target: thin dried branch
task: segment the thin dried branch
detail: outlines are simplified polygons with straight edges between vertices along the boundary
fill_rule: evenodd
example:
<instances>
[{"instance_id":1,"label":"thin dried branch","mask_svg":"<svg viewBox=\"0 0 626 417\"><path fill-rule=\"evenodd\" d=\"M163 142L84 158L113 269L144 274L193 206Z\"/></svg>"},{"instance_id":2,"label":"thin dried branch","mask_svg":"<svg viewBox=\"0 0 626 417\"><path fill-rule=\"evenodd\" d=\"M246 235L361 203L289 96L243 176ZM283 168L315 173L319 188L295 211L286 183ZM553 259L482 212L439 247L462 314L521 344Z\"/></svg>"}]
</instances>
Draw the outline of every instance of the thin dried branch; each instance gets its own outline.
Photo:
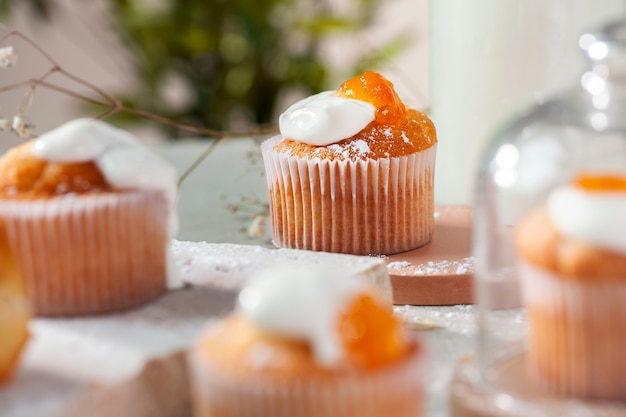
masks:
<instances>
[{"instance_id":1,"label":"thin dried branch","mask_svg":"<svg viewBox=\"0 0 626 417\"><path fill-rule=\"evenodd\" d=\"M22 115L30 104L37 88L44 88L64 94L89 103L104 106L106 110L95 117L104 119L118 112L123 112L141 117L154 122L174 127L204 137L215 138L190 166L184 171L179 180L179 186L212 152L225 138L248 137L263 134L271 134L275 133L273 129L260 128L238 131L222 131L177 121L149 112L127 106L121 100L90 82L64 69L56 60L31 38L16 30L8 30L6 34L0 37L0 44L5 44L13 38L19 38L41 55L50 65L41 76L6 85L0 87L0 93L6 92L17 89L27 87L27 91L17 108L18 115ZM100 98L91 97L50 81L49 78L55 73L91 91Z\"/></svg>"}]
</instances>

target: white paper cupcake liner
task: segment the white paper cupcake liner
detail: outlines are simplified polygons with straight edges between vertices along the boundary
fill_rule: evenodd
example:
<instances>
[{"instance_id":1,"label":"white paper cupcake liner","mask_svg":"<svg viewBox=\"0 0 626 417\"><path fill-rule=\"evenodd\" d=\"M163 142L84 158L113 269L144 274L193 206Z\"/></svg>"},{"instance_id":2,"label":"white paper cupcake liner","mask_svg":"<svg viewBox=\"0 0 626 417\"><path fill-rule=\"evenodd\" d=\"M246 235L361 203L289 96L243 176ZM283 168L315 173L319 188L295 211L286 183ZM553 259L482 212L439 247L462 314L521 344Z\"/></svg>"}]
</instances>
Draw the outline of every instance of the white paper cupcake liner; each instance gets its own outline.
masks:
<instances>
[{"instance_id":1,"label":"white paper cupcake liner","mask_svg":"<svg viewBox=\"0 0 626 417\"><path fill-rule=\"evenodd\" d=\"M436 145L421 152L406 156L371 160L344 161L313 158L301 158L274 151L274 146L282 139L279 135L266 141L261 145L270 197L270 209L274 242L281 247L358 254L390 254L410 250L426 244L431 240L434 227L434 176Z\"/></svg>"},{"instance_id":2,"label":"white paper cupcake liner","mask_svg":"<svg viewBox=\"0 0 626 417\"><path fill-rule=\"evenodd\" d=\"M228 374L219 364L213 363L203 355L201 349L191 350L188 357L195 417L331 417L344 416L377 417L387 416L402 417L418 417L423 414L424 402L424 350L413 351L409 357L399 362L380 369L352 374L338 374L310 377L268 377L251 372Z\"/></svg>"},{"instance_id":3,"label":"white paper cupcake liner","mask_svg":"<svg viewBox=\"0 0 626 417\"><path fill-rule=\"evenodd\" d=\"M520 268L523 294L529 317L529 357L534 372L545 384L558 393L580 397L626 400L626 281L622 279L576 279L556 276L549 272L523 263Z\"/></svg>"},{"instance_id":4,"label":"white paper cupcake liner","mask_svg":"<svg viewBox=\"0 0 626 417\"><path fill-rule=\"evenodd\" d=\"M0 202L0 214L5 220L12 249L21 269L29 298L36 315L73 315L102 313L136 306L155 298L164 292L166 283L166 253L168 242L168 204L162 195L156 192L121 192L84 195L70 195L38 200Z\"/></svg>"}]
</instances>

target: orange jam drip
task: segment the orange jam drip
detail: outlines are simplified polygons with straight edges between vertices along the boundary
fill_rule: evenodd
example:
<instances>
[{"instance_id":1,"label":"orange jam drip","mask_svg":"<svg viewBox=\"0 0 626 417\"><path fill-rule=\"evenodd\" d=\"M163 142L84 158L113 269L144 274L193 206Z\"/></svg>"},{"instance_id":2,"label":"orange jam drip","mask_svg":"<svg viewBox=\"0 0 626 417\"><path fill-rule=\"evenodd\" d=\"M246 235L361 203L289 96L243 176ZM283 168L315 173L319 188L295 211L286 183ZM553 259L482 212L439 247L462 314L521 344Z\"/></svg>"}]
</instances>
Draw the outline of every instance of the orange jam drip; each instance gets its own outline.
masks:
<instances>
[{"instance_id":1,"label":"orange jam drip","mask_svg":"<svg viewBox=\"0 0 626 417\"><path fill-rule=\"evenodd\" d=\"M340 318L339 327L342 344L350 362L358 367L370 369L390 363L406 354L408 347L407 341L402 330L401 323L395 318L391 309L381 305L371 295L363 294L352 301Z\"/></svg>"},{"instance_id":2,"label":"orange jam drip","mask_svg":"<svg viewBox=\"0 0 626 417\"><path fill-rule=\"evenodd\" d=\"M626 191L626 177L617 175L605 174L607 175L589 174L581 174L575 181L575 185L589 191Z\"/></svg>"},{"instance_id":3,"label":"orange jam drip","mask_svg":"<svg viewBox=\"0 0 626 417\"><path fill-rule=\"evenodd\" d=\"M372 103L376 108L375 119L379 124L386 125L393 125L405 117L406 112L406 108L396 92L392 83L380 74L372 71L367 71L362 74L347 80L339 87L338 91L346 97Z\"/></svg>"}]
</instances>

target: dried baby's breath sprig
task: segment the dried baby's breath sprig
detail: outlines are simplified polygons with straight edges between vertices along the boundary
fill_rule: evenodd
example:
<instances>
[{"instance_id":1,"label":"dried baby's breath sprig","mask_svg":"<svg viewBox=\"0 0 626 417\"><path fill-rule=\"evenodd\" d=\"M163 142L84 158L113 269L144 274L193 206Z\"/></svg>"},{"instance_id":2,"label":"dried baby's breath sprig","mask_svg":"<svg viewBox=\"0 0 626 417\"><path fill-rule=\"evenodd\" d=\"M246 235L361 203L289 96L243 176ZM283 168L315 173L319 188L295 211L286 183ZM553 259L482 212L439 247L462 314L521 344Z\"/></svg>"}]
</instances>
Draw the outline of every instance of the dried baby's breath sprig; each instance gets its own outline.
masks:
<instances>
[{"instance_id":1,"label":"dried baby's breath sprig","mask_svg":"<svg viewBox=\"0 0 626 417\"><path fill-rule=\"evenodd\" d=\"M34 128L34 125L28 121L24 116L18 114L9 119L10 118L4 117L0 117L0 131L5 132L15 132L19 137L23 138L27 138L31 136Z\"/></svg>"},{"instance_id":2,"label":"dried baby's breath sprig","mask_svg":"<svg viewBox=\"0 0 626 417\"><path fill-rule=\"evenodd\" d=\"M0 69L4 69L12 67L16 65L17 61L17 57L13 50L13 46L8 46L0 48Z\"/></svg>"},{"instance_id":3,"label":"dried baby's breath sprig","mask_svg":"<svg viewBox=\"0 0 626 417\"><path fill-rule=\"evenodd\" d=\"M224 139L239 137L252 137L265 136L276 133L275 128L257 127L253 129L240 131L222 131L176 121L165 117L128 106L114 96L90 82L66 70L58 64L56 60L32 39L16 30L8 29L0 24L0 30L7 31L0 39L0 49L0 69L6 69L17 65L17 56L12 45L7 45L10 40L19 39L31 47L49 63L49 67L40 76L24 80L0 87L0 94L6 92L25 87L27 91L17 109L17 115L22 116L30 105L37 89L44 88L74 97L86 102L103 106L106 110L94 118L104 119L118 112L125 112L161 124L178 128L202 137L208 137L214 139L181 175L178 182L179 186L213 151ZM48 80L49 79L54 73L90 90L96 96L88 96ZM33 125L27 123L16 128L8 128L7 119L0 118L0 130L7 131L13 131L23 138L32 136ZM411 77L405 77L408 81ZM419 92L418 88L413 89Z\"/></svg>"},{"instance_id":4,"label":"dried baby's breath sprig","mask_svg":"<svg viewBox=\"0 0 626 417\"><path fill-rule=\"evenodd\" d=\"M26 138L30 136L34 127L34 125L26 120L24 117L18 114L13 117L11 124L11 129L16 133L22 138Z\"/></svg>"},{"instance_id":5,"label":"dried baby's breath sprig","mask_svg":"<svg viewBox=\"0 0 626 417\"><path fill-rule=\"evenodd\" d=\"M9 119L5 117L0 117L0 131L7 132L12 130L12 120Z\"/></svg>"},{"instance_id":6,"label":"dried baby's breath sprig","mask_svg":"<svg viewBox=\"0 0 626 417\"><path fill-rule=\"evenodd\" d=\"M26 123L23 117L19 115L17 115L13 117L11 127L13 130L18 131L25 128L26 127Z\"/></svg>"},{"instance_id":7,"label":"dried baby's breath sprig","mask_svg":"<svg viewBox=\"0 0 626 417\"><path fill-rule=\"evenodd\" d=\"M125 112L158 123L175 127L202 137L214 138L207 148L183 173L179 179L179 186L184 180L215 148L223 139L237 137L247 137L275 133L273 129L256 129L241 131L222 131L180 122L127 106L114 96L90 82L66 70L58 64L56 60L34 41L27 36L16 30L7 30L6 34L0 37L0 44L5 45L13 39L18 39L24 42L40 54L50 65L42 75L0 87L0 93L2 93L21 88L27 88L27 92L17 108L17 115L10 120L6 118L0 118L0 130L7 131L13 131L23 138L29 137L32 133L33 125L24 120L23 115L30 104L37 89L44 88L74 97L86 102L103 106L106 110L94 118L104 119L118 112ZM5 69L17 65L17 56L12 45L0 47L0 69ZM94 97L88 96L48 80L53 74L57 74L95 93Z\"/></svg>"}]
</instances>

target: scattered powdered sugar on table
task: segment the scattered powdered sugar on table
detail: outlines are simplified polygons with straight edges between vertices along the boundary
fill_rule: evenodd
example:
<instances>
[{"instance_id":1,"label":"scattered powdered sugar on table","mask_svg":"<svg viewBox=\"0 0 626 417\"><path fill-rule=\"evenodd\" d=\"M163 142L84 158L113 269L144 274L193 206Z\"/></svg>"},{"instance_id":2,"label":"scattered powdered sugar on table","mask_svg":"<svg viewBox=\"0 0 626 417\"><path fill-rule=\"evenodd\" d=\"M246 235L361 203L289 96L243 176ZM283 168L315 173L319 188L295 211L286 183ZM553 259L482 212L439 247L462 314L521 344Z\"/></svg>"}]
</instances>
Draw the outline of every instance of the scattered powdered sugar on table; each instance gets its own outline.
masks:
<instances>
[{"instance_id":1,"label":"scattered powdered sugar on table","mask_svg":"<svg viewBox=\"0 0 626 417\"><path fill-rule=\"evenodd\" d=\"M190 242L172 240L170 247L171 254L170 263L176 275L169 283L171 289L186 285L210 285L225 289L238 290L260 269L269 267L279 262L283 265L290 265L296 271L311 264L319 264L340 270L347 275L353 275L370 282L381 291L382 295L391 302L392 298L392 289L387 267L384 259L372 257L281 248L267 248L255 245L230 244L226 243Z\"/></svg>"},{"instance_id":2,"label":"scattered powdered sugar on table","mask_svg":"<svg viewBox=\"0 0 626 417\"><path fill-rule=\"evenodd\" d=\"M475 258L471 256L458 261L456 260L452 261L450 260L430 261L416 265L406 261L397 261L388 263L388 267L394 274L404 276L424 276L447 275L456 275L473 274L475 267Z\"/></svg>"},{"instance_id":3,"label":"scattered powdered sugar on table","mask_svg":"<svg viewBox=\"0 0 626 417\"><path fill-rule=\"evenodd\" d=\"M421 306L404 305L400 306L394 306L394 313L410 330L433 330L439 328L444 328L449 331L461 334L472 334L476 332L477 316L477 311L473 305L435 306Z\"/></svg>"},{"instance_id":4,"label":"scattered powdered sugar on table","mask_svg":"<svg viewBox=\"0 0 626 417\"><path fill-rule=\"evenodd\" d=\"M411 263L406 261L394 261L396 262L391 262L388 264L388 268L395 269L399 269L406 268L411 266Z\"/></svg>"}]
</instances>

